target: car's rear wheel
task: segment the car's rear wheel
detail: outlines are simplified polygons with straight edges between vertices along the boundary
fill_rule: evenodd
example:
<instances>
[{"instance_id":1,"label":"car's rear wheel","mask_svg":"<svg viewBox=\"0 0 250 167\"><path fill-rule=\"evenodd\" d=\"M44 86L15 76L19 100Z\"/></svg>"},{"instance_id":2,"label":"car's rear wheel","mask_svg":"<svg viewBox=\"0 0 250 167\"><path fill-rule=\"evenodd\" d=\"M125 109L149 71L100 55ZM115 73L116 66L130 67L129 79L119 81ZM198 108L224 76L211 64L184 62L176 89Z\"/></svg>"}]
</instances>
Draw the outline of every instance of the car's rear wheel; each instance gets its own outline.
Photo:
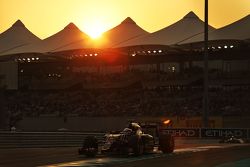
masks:
<instances>
[{"instance_id":1,"label":"car's rear wheel","mask_svg":"<svg viewBox=\"0 0 250 167\"><path fill-rule=\"evenodd\" d=\"M173 136L168 134L163 134L165 135L161 135L159 139L159 149L164 153L172 153L174 151L175 143L174 138Z\"/></svg>"}]
</instances>

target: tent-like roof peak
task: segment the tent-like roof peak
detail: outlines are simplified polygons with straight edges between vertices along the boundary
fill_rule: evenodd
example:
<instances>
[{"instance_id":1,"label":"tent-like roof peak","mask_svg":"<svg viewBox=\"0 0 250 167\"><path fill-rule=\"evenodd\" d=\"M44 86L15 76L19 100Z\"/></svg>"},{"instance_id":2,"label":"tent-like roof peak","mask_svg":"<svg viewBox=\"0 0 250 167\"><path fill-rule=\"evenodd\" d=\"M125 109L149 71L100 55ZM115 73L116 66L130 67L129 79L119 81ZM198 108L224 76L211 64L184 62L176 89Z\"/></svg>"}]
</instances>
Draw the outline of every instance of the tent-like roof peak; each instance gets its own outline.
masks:
<instances>
[{"instance_id":1,"label":"tent-like roof peak","mask_svg":"<svg viewBox=\"0 0 250 167\"><path fill-rule=\"evenodd\" d=\"M127 17L124 21L123 20L121 24L136 24L136 22L132 19L129 17Z\"/></svg>"},{"instance_id":2,"label":"tent-like roof peak","mask_svg":"<svg viewBox=\"0 0 250 167\"><path fill-rule=\"evenodd\" d=\"M12 26L13 27L25 27L25 26L22 22L21 20L17 20Z\"/></svg>"},{"instance_id":3,"label":"tent-like roof peak","mask_svg":"<svg viewBox=\"0 0 250 167\"><path fill-rule=\"evenodd\" d=\"M191 10L188 14L183 17L183 19L191 19L189 18L194 19L199 19L199 17L192 11Z\"/></svg>"},{"instance_id":4,"label":"tent-like roof peak","mask_svg":"<svg viewBox=\"0 0 250 167\"><path fill-rule=\"evenodd\" d=\"M75 29L79 29L75 24L71 22L72 23L70 23L63 29L68 29L72 30Z\"/></svg>"}]
</instances>

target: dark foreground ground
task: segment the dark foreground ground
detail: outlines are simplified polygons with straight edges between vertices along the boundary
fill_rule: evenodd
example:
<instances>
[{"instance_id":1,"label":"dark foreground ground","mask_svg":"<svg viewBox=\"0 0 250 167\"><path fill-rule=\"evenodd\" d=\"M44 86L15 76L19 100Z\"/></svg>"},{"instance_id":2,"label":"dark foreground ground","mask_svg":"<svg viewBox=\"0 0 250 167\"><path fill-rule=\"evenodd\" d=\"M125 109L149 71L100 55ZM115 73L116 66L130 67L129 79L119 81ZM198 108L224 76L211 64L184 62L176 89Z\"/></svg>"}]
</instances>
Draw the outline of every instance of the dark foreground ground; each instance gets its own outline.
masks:
<instances>
[{"instance_id":1,"label":"dark foreground ground","mask_svg":"<svg viewBox=\"0 0 250 167\"><path fill-rule=\"evenodd\" d=\"M182 151L183 148L194 148L202 146L209 146L203 144L201 145L197 144L189 145L180 145L176 147L177 151L173 154L157 157L152 158L136 159L133 161L124 160L124 158L120 163L118 157L115 161L115 163L111 163L99 164L108 167L106 166L117 167L164 167L168 166L173 167L178 166L193 167L214 167L217 165L240 160L250 158L250 145L236 145L232 147L228 147L228 145L214 144L210 144L212 147L210 147L204 151L199 151L199 149L191 151ZM30 167L48 165L63 163L62 166L95 166L84 163L90 160L83 157L79 157L77 153L77 148L31 148L29 149L0 149L0 167ZM92 162L99 161L113 161L115 158L106 158L101 156L91 160ZM75 165L69 165L68 161L69 162L73 161L80 162L78 163L72 163ZM220 148L213 147L214 146L220 146Z\"/></svg>"},{"instance_id":2,"label":"dark foreground ground","mask_svg":"<svg viewBox=\"0 0 250 167\"><path fill-rule=\"evenodd\" d=\"M180 154L173 156L161 157L159 158L133 162L132 163L115 165L113 166L120 167L173 167L216 167L221 165L230 163L230 165L225 167L238 167L236 163L234 162L241 160L250 158L250 146L237 146L235 147L226 148L220 149L212 149L207 151L201 152L194 152L190 153ZM249 164L244 163L241 167L250 167L250 161L248 161Z\"/></svg>"}]
</instances>

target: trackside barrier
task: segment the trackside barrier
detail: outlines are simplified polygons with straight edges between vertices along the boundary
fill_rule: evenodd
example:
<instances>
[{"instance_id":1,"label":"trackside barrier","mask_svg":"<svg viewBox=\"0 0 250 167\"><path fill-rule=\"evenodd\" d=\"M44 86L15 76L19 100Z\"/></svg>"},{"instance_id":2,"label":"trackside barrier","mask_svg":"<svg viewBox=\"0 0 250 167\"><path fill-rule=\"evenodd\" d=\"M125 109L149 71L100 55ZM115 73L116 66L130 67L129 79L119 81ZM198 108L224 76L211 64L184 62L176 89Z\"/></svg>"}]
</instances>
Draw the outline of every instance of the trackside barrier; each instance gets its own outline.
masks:
<instances>
[{"instance_id":1,"label":"trackside barrier","mask_svg":"<svg viewBox=\"0 0 250 167\"><path fill-rule=\"evenodd\" d=\"M166 134L171 134L176 137L187 137L200 138L200 129L193 129L189 128L185 129L181 128L175 129L170 128L172 129L162 129L162 132Z\"/></svg>"},{"instance_id":2,"label":"trackside barrier","mask_svg":"<svg viewBox=\"0 0 250 167\"><path fill-rule=\"evenodd\" d=\"M233 136L241 138L248 138L249 136L249 129L201 129L201 137L204 138L221 138L227 136Z\"/></svg>"},{"instance_id":3,"label":"trackside barrier","mask_svg":"<svg viewBox=\"0 0 250 167\"><path fill-rule=\"evenodd\" d=\"M87 133L67 132L0 132L0 148L16 148L43 147L76 147L81 146L83 141L86 136L92 135L97 136L98 140L102 140L104 137L104 133Z\"/></svg>"},{"instance_id":4,"label":"trackside barrier","mask_svg":"<svg viewBox=\"0 0 250 167\"><path fill-rule=\"evenodd\" d=\"M172 128L174 129L162 129L163 133L170 134L171 134L176 137L194 137L204 139L219 139L223 137L229 136L233 136L242 138L246 138L249 139L250 135L250 129L234 129L236 128L228 129L221 129L209 128L191 129L192 128L184 129L176 129Z\"/></svg>"},{"instance_id":5,"label":"trackside barrier","mask_svg":"<svg viewBox=\"0 0 250 167\"><path fill-rule=\"evenodd\" d=\"M0 148L23 148L56 147L78 147L82 145L83 139L87 136L92 135L97 137L99 141L104 139L105 133L99 132L101 133L92 133L86 132L88 133L78 132L0 132ZM177 138L202 139L210 140L215 139L219 139L223 137L232 135L238 137L245 138L249 139L250 135L250 129L200 129L182 128L174 129L162 129L162 133L171 134Z\"/></svg>"}]
</instances>

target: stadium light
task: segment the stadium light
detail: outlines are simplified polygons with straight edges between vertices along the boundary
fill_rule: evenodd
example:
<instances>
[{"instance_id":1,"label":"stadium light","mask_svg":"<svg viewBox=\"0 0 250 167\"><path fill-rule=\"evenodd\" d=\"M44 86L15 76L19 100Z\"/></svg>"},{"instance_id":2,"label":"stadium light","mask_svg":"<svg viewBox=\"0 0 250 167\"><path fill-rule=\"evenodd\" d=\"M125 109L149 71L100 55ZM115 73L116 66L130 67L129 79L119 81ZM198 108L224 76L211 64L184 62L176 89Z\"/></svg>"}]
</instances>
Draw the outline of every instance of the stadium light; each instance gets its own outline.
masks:
<instances>
[{"instance_id":1,"label":"stadium light","mask_svg":"<svg viewBox=\"0 0 250 167\"><path fill-rule=\"evenodd\" d=\"M204 34L204 88L203 105L203 127L208 127L208 0L205 0L205 15Z\"/></svg>"}]
</instances>

